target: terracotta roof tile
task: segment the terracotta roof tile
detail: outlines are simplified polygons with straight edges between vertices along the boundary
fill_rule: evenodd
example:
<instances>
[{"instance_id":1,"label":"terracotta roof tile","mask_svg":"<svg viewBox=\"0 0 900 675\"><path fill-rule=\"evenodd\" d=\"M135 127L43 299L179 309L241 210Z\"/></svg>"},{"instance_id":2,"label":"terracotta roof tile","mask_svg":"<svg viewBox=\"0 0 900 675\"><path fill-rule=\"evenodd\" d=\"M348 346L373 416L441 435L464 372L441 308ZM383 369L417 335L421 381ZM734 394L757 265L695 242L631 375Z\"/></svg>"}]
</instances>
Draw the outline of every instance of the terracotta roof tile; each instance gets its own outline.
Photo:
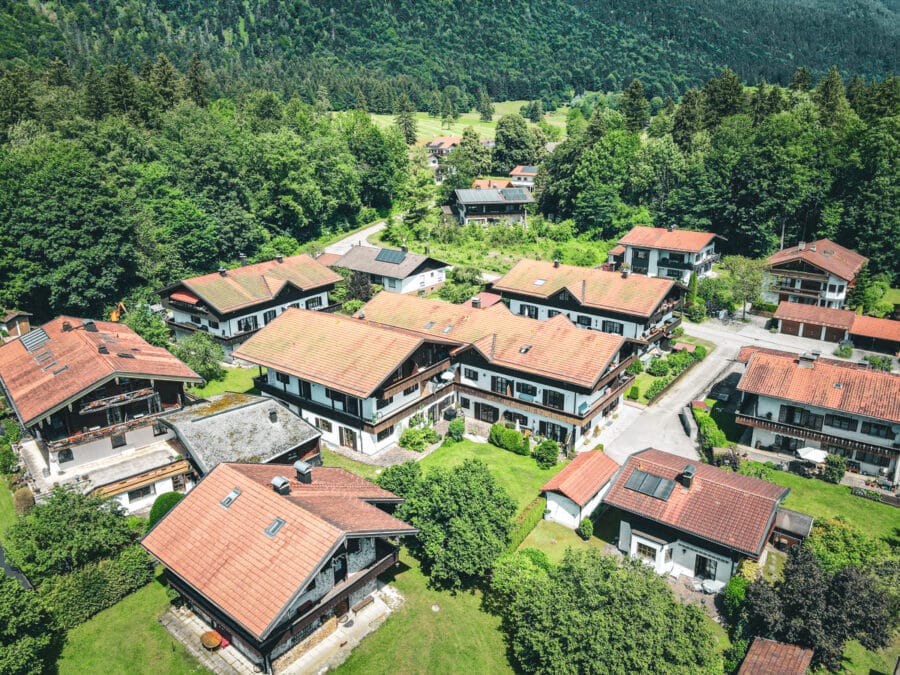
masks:
<instances>
[{"instance_id":1,"label":"terracotta roof tile","mask_svg":"<svg viewBox=\"0 0 900 675\"><path fill-rule=\"evenodd\" d=\"M850 328L856 315L853 311L822 307L808 304L781 301L772 318L846 329Z\"/></svg>"},{"instance_id":2,"label":"terracotta roof tile","mask_svg":"<svg viewBox=\"0 0 900 675\"><path fill-rule=\"evenodd\" d=\"M858 335L887 341L900 342L900 321L898 321L861 315L854 315L852 324L850 328L850 333L854 335Z\"/></svg>"},{"instance_id":3,"label":"terracotta roof tile","mask_svg":"<svg viewBox=\"0 0 900 675\"><path fill-rule=\"evenodd\" d=\"M501 189L514 187L512 181L505 179L497 180L499 179L474 179L470 187L473 189Z\"/></svg>"},{"instance_id":4,"label":"terracotta roof tile","mask_svg":"<svg viewBox=\"0 0 900 675\"><path fill-rule=\"evenodd\" d=\"M550 491L559 492L570 499L581 507L586 505L612 477L619 468L618 464L606 454L600 451L590 451L581 453L541 488L542 491Z\"/></svg>"},{"instance_id":5,"label":"terracotta roof tile","mask_svg":"<svg viewBox=\"0 0 900 675\"><path fill-rule=\"evenodd\" d=\"M802 251L799 246L790 247L777 252L768 258L767 262L768 268L790 262L801 260L827 271L842 279L849 281L853 279L862 266L869 260L865 257L825 238L805 245Z\"/></svg>"},{"instance_id":6,"label":"terracotta roof tile","mask_svg":"<svg viewBox=\"0 0 900 675\"><path fill-rule=\"evenodd\" d=\"M313 467L311 485L303 485L292 479L293 467L273 465L220 464L147 534L141 543L151 554L253 634L263 638L295 594L308 585L316 571L348 533L414 534L416 530L367 503L386 493L388 500L397 498L375 486L360 486L358 481L340 476L343 470ZM279 495L270 487L271 478L280 475L290 479L290 495ZM263 532L277 516L286 522L272 538ZM241 494L225 509L220 502L236 487Z\"/></svg>"},{"instance_id":7,"label":"terracotta roof tile","mask_svg":"<svg viewBox=\"0 0 900 675\"><path fill-rule=\"evenodd\" d=\"M501 295L485 291L483 291L478 293L475 297L479 299L481 303L481 308L485 309L501 302L503 297ZM465 303L461 303L466 307L472 307L472 299L468 299Z\"/></svg>"},{"instance_id":8,"label":"terracotta roof tile","mask_svg":"<svg viewBox=\"0 0 900 675\"><path fill-rule=\"evenodd\" d=\"M160 292L163 296L176 289L184 288L192 292L221 314L274 299L288 283L306 292L341 281L341 276L306 254L286 257L281 263L276 260L248 265L228 270L224 276L217 272L187 279Z\"/></svg>"},{"instance_id":9,"label":"terracotta roof tile","mask_svg":"<svg viewBox=\"0 0 900 675\"><path fill-rule=\"evenodd\" d=\"M31 353L26 348L27 336L0 346L0 377L23 421L29 424L115 376L129 376L199 383L203 380L187 366L164 348L152 346L124 324L101 321L93 322L97 332L85 330L83 319L61 316L33 331L43 330L49 339ZM106 353L99 353L100 345L105 345ZM71 330L63 329L67 323Z\"/></svg>"},{"instance_id":10,"label":"terracotta roof tile","mask_svg":"<svg viewBox=\"0 0 900 675\"><path fill-rule=\"evenodd\" d=\"M867 367L818 357L811 367L801 367L797 355L762 349L747 353L747 365L737 390L858 415L900 423L900 375L872 370Z\"/></svg>"},{"instance_id":11,"label":"terracotta roof tile","mask_svg":"<svg viewBox=\"0 0 900 675\"><path fill-rule=\"evenodd\" d=\"M710 232L706 232L674 229L646 227L637 226L619 240L619 244L647 248L698 253L712 241L716 235Z\"/></svg>"},{"instance_id":12,"label":"terracotta roof tile","mask_svg":"<svg viewBox=\"0 0 900 675\"><path fill-rule=\"evenodd\" d=\"M422 343L422 339L403 332L391 330L339 315L307 310L288 309L239 347L234 353L235 357L363 398L369 397ZM378 295L399 295L384 293Z\"/></svg>"},{"instance_id":13,"label":"terracotta roof tile","mask_svg":"<svg viewBox=\"0 0 900 675\"><path fill-rule=\"evenodd\" d=\"M548 321L538 321L514 315L501 303L481 309L413 296L381 293L364 306L358 314L365 314L366 321L396 328L459 345L473 345L489 362L548 377L589 387L601 377L624 343L622 336L577 328L561 314Z\"/></svg>"},{"instance_id":14,"label":"terracotta roof tile","mask_svg":"<svg viewBox=\"0 0 900 675\"><path fill-rule=\"evenodd\" d=\"M334 263L342 257L342 254L323 252L314 259L321 264L327 267L331 267Z\"/></svg>"},{"instance_id":15,"label":"terracotta roof tile","mask_svg":"<svg viewBox=\"0 0 900 675\"><path fill-rule=\"evenodd\" d=\"M512 169L509 176L520 176L533 177L537 175L539 168L535 166L519 165Z\"/></svg>"},{"instance_id":16,"label":"terracotta roof tile","mask_svg":"<svg viewBox=\"0 0 900 675\"><path fill-rule=\"evenodd\" d=\"M426 269L434 269L445 268L449 264L425 255L400 251L392 251L398 261L394 263L379 259L383 251L390 250L369 246L353 246L349 251L333 263L333 267L341 267L376 275L404 279L418 272L420 268L427 265Z\"/></svg>"},{"instance_id":17,"label":"terracotta roof tile","mask_svg":"<svg viewBox=\"0 0 900 675\"><path fill-rule=\"evenodd\" d=\"M755 557L760 554L779 503L788 494L788 489L759 479L730 472L706 464L694 463L695 473L691 489L684 488L677 480L690 461L682 457L654 449L648 449L631 455L604 499L604 503ZM636 469L663 478L677 482L667 500L655 498L624 486Z\"/></svg>"},{"instance_id":18,"label":"terracotta roof tile","mask_svg":"<svg viewBox=\"0 0 900 675\"><path fill-rule=\"evenodd\" d=\"M427 142L425 147L436 149L448 149L460 143L462 139L460 136L439 136Z\"/></svg>"},{"instance_id":19,"label":"terracotta roof tile","mask_svg":"<svg viewBox=\"0 0 900 675\"><path fill-rule=\"evenodd\" d=\"M804 675L809 668L813 655L812 650L759 637L755 637L738 672L739 675Z\"/></svg>"},{"instance_id":20,"label":"terracotta roof tile","mask_svg":"<svg viewBox=\"0 0 900 675\"><path fill-rule=\"evenodd\" d=\"M555 266L553 263L526 259L520 261L505 275L493 283L493 290L515 293L546 299L565 288L582 306L607 310L645 317L651 316L659 305L663 302L674 287L673 280L635 275L624 277L621 273L566 265Z\"/></svg>"}]
</instances>

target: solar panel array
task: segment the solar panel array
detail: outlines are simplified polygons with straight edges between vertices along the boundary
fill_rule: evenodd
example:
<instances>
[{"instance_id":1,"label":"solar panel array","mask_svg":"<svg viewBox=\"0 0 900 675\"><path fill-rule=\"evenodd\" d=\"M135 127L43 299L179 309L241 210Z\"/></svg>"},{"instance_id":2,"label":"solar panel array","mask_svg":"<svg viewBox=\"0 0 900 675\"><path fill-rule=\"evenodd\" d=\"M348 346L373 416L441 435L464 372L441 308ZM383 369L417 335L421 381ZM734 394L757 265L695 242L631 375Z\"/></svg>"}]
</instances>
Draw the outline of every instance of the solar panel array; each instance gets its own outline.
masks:
<instances>
[{"instance_id":1,"label":"solar panel array","mask_svg":"<svg viewBox=\"0 0 900 675\"><path fill-rule=\"evenodd\" d=\"M651 474L638 469L635 469L629 477L624 487L638 492L645 495L665 501L669 498L675 486L675 481Z\"/></svg>"},{"instance_id":2,"label":"solar panel array","mask_svg":"<svg viewBox=\"0 0 900 675\"><path fill-rule=\"evenodd\" d=\"M49 341L49 337L43 328L37 328L32 330L20 338L20 340L24 347L30 352L34 352L48 341Z\"/></svg>"},{"instance_id":3,"label":"solar panel array","mask_svg":"<svg viewBox=\"0 0 900 675\"><path fill-rule=\"evenodd\" d=\"M375 261L384 262L394 264L400 264L406 258L406 252L399 250L385 249L381 249L376 256Z\"/></svg>"}]
</instances>

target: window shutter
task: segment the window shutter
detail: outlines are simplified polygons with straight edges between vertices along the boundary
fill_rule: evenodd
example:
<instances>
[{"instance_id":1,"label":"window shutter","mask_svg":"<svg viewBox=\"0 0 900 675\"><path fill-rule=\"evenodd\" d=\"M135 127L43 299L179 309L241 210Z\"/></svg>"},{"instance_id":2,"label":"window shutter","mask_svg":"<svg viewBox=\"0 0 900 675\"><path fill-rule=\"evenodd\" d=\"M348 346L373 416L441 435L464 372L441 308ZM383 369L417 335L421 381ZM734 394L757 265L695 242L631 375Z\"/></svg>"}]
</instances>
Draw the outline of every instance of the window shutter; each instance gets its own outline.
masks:
<instances>
[{"instance_id":1,"label":"window shutter","mask_svg":"<svg viewBox=\"0 0 900 675\"><path fill-rule=\"evenodd\" d=\"M783 423L787 421L788 413L788 406L781 405L779 409L779 422Z\"/></svg>"}]
</instances>

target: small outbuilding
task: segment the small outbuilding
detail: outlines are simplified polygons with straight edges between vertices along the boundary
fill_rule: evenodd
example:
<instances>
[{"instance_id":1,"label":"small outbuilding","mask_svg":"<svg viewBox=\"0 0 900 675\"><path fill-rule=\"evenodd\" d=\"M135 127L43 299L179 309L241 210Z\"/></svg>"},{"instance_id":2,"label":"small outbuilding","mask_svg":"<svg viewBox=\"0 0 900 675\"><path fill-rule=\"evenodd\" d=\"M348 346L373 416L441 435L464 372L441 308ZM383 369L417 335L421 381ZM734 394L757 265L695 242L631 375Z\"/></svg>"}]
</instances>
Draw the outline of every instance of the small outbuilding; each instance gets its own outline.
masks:
<instances>
[{"instance_id":1,"label":"small outbuilding","mask_svg":"<svg viewBox=\"0 0 900 675\"><path fill-rule=\"evenodd\" d=\"M755 637L739 670L737 675L805 675L808 671L813 655L812 650L759 637Z\"/></svg>"},{"instance_id":2,"label":"small outbuilding","mask_svg":"<svg viewBox=\"0 0 900 675\"><path fill-rule=\"evenodd\" d=\"M582 519L589 517L601 502L608 490L612 479L620 467L612 458L600 451L588 451L580 454L541 489L547 497L547 512L546 519L554 521L571 528L577 528Z\"/></svg>"}]
</instances>

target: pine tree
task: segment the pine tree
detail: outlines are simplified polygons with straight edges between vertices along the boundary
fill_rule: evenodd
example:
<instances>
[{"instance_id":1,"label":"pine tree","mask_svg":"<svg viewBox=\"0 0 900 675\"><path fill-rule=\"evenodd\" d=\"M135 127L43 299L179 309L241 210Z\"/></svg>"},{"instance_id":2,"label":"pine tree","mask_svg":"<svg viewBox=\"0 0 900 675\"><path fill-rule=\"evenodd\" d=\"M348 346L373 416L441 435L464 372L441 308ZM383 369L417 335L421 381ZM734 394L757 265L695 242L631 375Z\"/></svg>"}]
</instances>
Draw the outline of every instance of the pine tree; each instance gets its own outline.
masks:
<instances>
[{"instance_id":1,"label":"pine tree","mask_svg":"<svg viewBox=\"0 0 900 675\"><path fill-rule=\"evenodd\" d=\"M428 99L427 110L428 114L433 117L439 117L442 111L442 96L440 91L434 90L430 94Z\"/></svg>"},{"instance_id":2,"label":"pine tree","mask_svg":"<svg viewBox=\"0 0 900 675\"><path fill-rule=\"evenodd\" d=\"M186 77L187 83L187 97L200 107L205 107L207 103L207 97L208 83L205 66L196 54L194 54L189 64Z\"/></svg>"},{"instance_id":3,"label":"pine tree","mask_svg":"<svg viewBox=\"0 0 900 675\"><path fill-rule=\"evenodd\" d=\"M482 90L479 99L479 106L480 120L484 122L491 122L494 112L494 107L489 96L486 91Z\"/></svg>"},{"instance_id":4,"label":"pine tree","mask_svg":"<svg viewBox=\"0 0 900 675\"><path fill-rule=\"evenodd\" d=\"M683 152L691 151L693 135L702 129L703 116L702 97L701 92L695 89L689 89L682 97L673 119L672 139Z\"/></svg>"},{"instance_id":5,"label":"pine tree","mask_svg":"<svg viewBox=\"0 0 900 675\"><path fill-rule=\"evenodd\" d=\"M441 112L442 126L450 127L455 117L455 110L452 101L448 95L443 97Z\"/></svg>"},{"instance_id":6,"label":"pine tree","mask_svg":"<svg viewBox=\"0 0 900 675\"><path fill-rule=\"evenodd\" d=\"M404 92L399 99L397 113L395 117L395 124L408 145L414 144L417 136L417 123L414 115L415 109L407 96Z\"/></svg>"},{"instance_id":7,"label":"pine tree","mask_svg":"<svg viewBox=\"0 0 900 675\"><path fill-rule=\"evenodd\" d=\"M753 125L757 126L769 115L769 98L767 88L767 84L764 78L759 82L753 95L751 104L752 112Z\"/></svg>"},{"instance_id":8,"label":"pine tree","mask_svg":"<svg viewBox=\"0 0 900 675\"><path fill-rule=\"evenodd\" d=\"M716 128L723 118L742 112L744 108L745 102L742 83L735 72L726 67L721 72L719 77L710 79L703 88L703 121L706 128Z\"/></svg>"},{"instance_id":9,"label":"pine tree","mask_svg":"<svg viewBox=\"0 0 900 675\"><path fill-rule=\"evenodd\" d=\"M808 91L811 86L811 79L810 74L807 68L803 66L799 66L795 71L790 87L793 91Z\"/></svg>"},{"instance_id":10,"label":"pine tree","mask_svg":"<svg viewBox=\"0 0 900 675\"><path fill-rule=\"evenodd\" d=\"M845 117L849 110L849 105L846 98L844 84L837 67L833 66L828 73L818 84L814 93L814 99L819 109L821 123L826 126L833 126Z\"/></svg>"},{"instance_id":11,"label":"pine tree","mask_svg":"<svg viewBox=\"0 0 900 675\"><path fill-rule=\"evenodd\" d=\"M71 73L67 64L59 58L55 58L50 61L46 74L46 80L49 85L58 87L61 86L70 86L72 83Z\"/></svg>"},{"instance_id":12,"label":"pine tree","mask_svg":"<svg viewBox=\"0 0 900 675\"><path fill-rule=\"evenodd\" d=\"M644 128L649 120L649 110L650 106L644 94L643 85L639 79L633 79L624 92L620 107L620 111L625 117L625 124L627 129L631 132L637 132Z\"/></svg>"},{"instance_id":13,"label":"pine tree","mask_svg":"<svg viewBox=\"0 0 900 675\"><path fill-rule=\"evenodd\" d=\"M368 112L368 104L365 95L361 89L357 89L354 96L355 104L355 109L364 112Z\"/></svg>"},{"instance_id":14,"label":"pine tree","mask_svg":"<svg viewBox=\"0 0 900 675\"><path fill-rule=\"evenodd\" d=\"M105 86L110 113L117 114L127 114L135 108L137 98L134 77L126 64L120 62L111 66L105 76Z\"/></svg>"},{"instance_id":15,"label":"pine tree","mask_svg":"<svg viewBox=\"0 0 900 675\"><path fill-rule=\"evenodd\" d=\"M106 89L105 85L101 77L93 67L90 67L85 74L83 94L85 113L89 119L98 120L102 119L107 112L108 108Z\"/></svg>"},{"instance_id":16,"label":"pine tree","mask_svg":"<svg viewBox=\"0 0 900 675\"><path fill-rule=\"evenodd\" d=\"M317 89L315 107L316 111L320 114L326 114L333 108L329 96L329 90L324 84L320 84Z\"/></svg>"},{"instance_id":17,"label":"pine tree","mask_svg":"<svg viewBox=\"0 0 900 675\"><path fill-rule=\"evenodd\" d=\"M862 116L865 108L866 96L866 85L864 80L858 75L853 75L848 85L846 95L849 103L852 108L858 115Z\"/></svg>"},{"instance_id":18,"label":"pine tree","mask_svg":"<svg viewBox=\"0 0 900 675\"><path fill-rule=\"evenodd\" d=\"M164 54L159 54L156 61L153 65L150 72L149 81L166 109L173 107L178 99L179 74L169 60Z\"/></svg>"}]
</instances>

